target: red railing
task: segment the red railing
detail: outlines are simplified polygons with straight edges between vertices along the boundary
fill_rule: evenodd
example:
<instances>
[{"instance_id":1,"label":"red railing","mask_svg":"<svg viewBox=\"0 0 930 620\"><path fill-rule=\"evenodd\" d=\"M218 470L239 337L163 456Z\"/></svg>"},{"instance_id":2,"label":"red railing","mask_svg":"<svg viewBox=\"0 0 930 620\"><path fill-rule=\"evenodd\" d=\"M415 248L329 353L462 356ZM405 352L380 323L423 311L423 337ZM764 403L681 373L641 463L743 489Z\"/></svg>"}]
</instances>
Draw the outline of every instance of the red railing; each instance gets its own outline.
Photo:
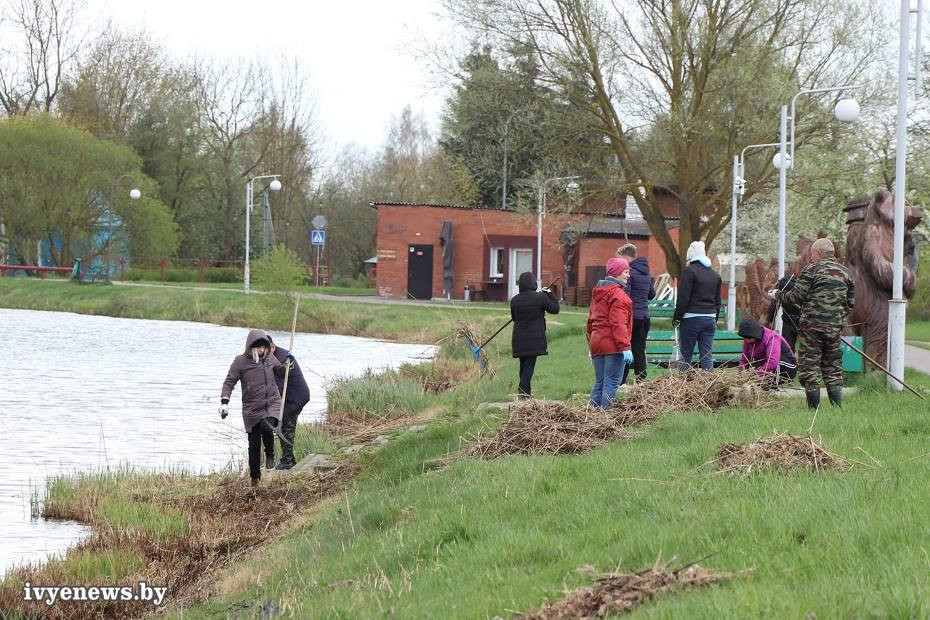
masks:
<instances>
[{"instance_id":1,"label":"red railing","mask_svg":"<svg viewBox=\"0 0 930 620\"><path fill-rule=\"evenodd\" d=\"M73 267L54 267L46 266L24 265L20 265L0 264L0 276L5 276L8 271L16 271L20 270L25 271L34 271L38 273L40 279L44 279L47 272L53 272L71 274Z\"/></svg>"}]
</instances>

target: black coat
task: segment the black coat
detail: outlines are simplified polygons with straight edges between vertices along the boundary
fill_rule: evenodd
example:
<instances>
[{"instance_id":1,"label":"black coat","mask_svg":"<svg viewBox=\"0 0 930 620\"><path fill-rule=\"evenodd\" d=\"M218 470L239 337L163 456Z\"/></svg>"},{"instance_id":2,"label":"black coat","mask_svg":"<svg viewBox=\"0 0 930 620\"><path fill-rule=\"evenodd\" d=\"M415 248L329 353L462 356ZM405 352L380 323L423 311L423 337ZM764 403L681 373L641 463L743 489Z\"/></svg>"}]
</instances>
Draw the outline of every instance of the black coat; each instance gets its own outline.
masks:
<instances>
[{"instance_id":1,"label":"black coat","mask_svg":"<svg viewBox=\"0 0 930 620\"><path fill-rule=\"evenodd\" d=\"M520 275L519 284L520 292L511 299L511 314L514 324L512 338L513 357L517 358L538 356L547 354L547 347L545 313L557 314L560 309L559 303L554 294L536 291L536 281L532 274L528 272Z\"/></svg>"},{"instance_id":2,"label":"black coat","mask_svg":"<svg viewBox=\"0 0 930 620\"><path fill-rule=\"evenodd\" d=\"M297 415L309 401L310 397L309 387L304 378L296 359L286 350L276 345L274 353L275 358L283 365L288 358L293 364L288 376L288 385L285 399L284 410L285 414ZM275 376L279 393L283 393L284 385L284 373Z\"/></svg>"},{"instance_id":3,"label":"black coat","mask_svg":"<svg viewBox=\"0 0 930 620\"><path fill-rule=\"evenodd\" d=\"M625 290L633 303L633 319L644 319L649 318L648 301L655 298L656 294L650 272L648 261L645 257L639 257L630 262L630 275Z\"/></svg>"},{"instance_id":4,"label":"black coat","mask_svg":"<svg viewBox=\"0 0 930 620\"><path fill-rule=\"evenodd\" d=\"M712 314L718 317L721 305L721 288L722 280L718 273L711 268L705 266L698 261L693 261L682 272L678 284L676 305L673 318L680 321L685 313L706 314Z\"/></svg>"}]
</instances>

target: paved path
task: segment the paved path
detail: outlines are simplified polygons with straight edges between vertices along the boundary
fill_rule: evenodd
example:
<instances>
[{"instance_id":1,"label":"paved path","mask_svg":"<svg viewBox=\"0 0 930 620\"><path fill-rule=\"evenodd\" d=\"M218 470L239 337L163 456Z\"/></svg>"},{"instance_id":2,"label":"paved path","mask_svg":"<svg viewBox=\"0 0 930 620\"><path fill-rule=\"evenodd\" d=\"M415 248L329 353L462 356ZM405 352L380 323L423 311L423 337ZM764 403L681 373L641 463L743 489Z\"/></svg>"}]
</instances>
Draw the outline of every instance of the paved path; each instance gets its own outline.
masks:
<instances>
[{"instance_id":1,"label":"paved path","mask_svg":"<svg viewBox=\"0 0 930 620\"><path fill-rule=\"evenodd\" d=\"M910 345L905 345L905 361L906 367L914 369L930 375L930 350Z\"/></svg>"}]
</instances>

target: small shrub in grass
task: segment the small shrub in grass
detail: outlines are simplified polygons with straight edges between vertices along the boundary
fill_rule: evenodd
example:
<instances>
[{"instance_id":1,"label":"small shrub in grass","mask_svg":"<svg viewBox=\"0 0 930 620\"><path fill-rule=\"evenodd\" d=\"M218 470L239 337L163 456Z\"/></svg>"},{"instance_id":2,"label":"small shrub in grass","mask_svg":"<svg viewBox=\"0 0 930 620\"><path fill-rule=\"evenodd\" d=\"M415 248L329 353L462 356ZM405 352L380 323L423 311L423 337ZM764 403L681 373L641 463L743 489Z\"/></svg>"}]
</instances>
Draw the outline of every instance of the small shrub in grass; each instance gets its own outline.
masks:
<instances>
[{"instance_id":1,"label":"small shrub in grass","mask_svg":"<svg viewBox=\"0 0 930 620\"><path fill-rule=\"evenodd\" d=\"M254 276L256 284L262 288L282 292L292 292L303 283L305 269L297 254L280 243L265 257L254 262Z\"/></svg>"}]
</instances>

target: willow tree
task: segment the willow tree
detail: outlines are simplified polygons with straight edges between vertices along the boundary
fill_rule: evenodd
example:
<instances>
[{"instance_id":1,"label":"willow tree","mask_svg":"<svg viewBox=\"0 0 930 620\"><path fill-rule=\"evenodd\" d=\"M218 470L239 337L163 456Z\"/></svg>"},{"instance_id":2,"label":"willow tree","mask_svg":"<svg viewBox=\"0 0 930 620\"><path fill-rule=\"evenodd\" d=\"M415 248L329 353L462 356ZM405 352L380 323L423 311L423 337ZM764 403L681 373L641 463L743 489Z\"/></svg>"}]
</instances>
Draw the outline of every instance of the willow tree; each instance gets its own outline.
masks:
<instances>
[{"instance_id":1,"label":"willow tree","mask_svg":"<svg viewBox=\"0 0 930 620\"><path fill-rule=\"evenodd\" d=\"M668 272L677 275L685 257L677 251L700 237L711 242L729 221L728 203L731 184L732 155L748 144L778 141L778 108L802 88L858 81L880 57L875 52L885 43L873 34L880 9L878 1L839 3L824 0L444 0L449 13L475 33L501 45L531 44L540 64L540 77L570 102L580 119L602 134L614 155L621 187L635 199L654 236L668 258ZM823 101L800 101L797 138L799 144L822 132L830 121ZM679 203L680 239L678 248L668 232L654 193L659 190L673 194Z\"/></svg>"}]
</instances>

